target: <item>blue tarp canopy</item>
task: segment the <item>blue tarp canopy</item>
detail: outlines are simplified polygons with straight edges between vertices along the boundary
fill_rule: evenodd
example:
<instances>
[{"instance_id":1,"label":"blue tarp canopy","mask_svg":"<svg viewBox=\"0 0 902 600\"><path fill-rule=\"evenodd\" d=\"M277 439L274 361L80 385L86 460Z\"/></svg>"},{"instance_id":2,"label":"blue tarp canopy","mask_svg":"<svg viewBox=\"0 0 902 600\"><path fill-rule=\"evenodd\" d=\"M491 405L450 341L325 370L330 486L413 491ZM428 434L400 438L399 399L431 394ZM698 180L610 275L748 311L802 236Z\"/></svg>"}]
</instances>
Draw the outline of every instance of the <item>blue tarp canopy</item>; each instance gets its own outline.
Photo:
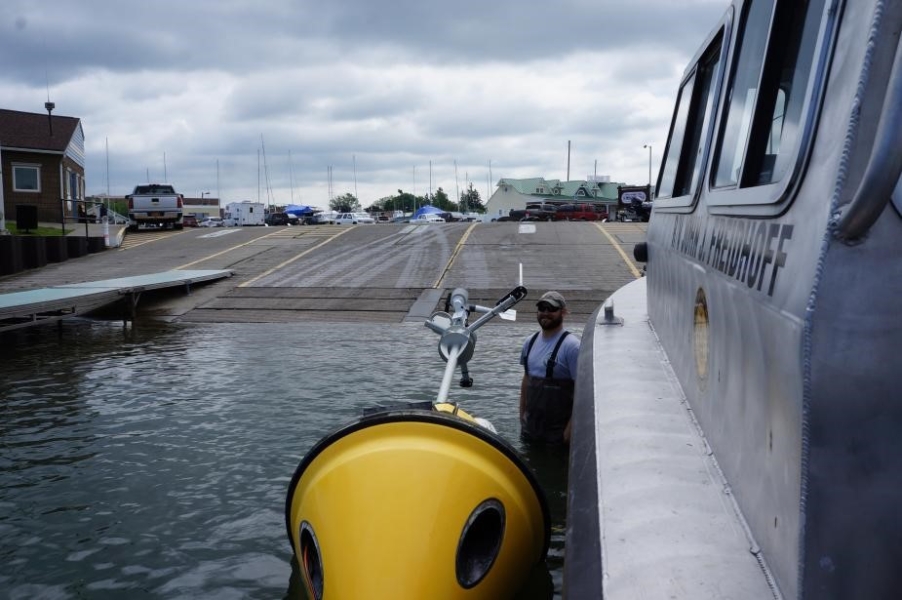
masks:
<instances>
[{"instance_id":1,"label":"blue tarp canopy","mask_svg":"<svg viewBox=\"0 0 902 600\"><path fill-rule=\"evenodd\" d=\"M320 209L314 207L302 205L288 205L284 210L285 213L291 214L297 216L305 216L310 215Z\"/></svg>"},{"instance_id":2,"label":"blue tarp canopy","mask_svg":"<svg viewBox=\"0 0 902 600\"><path fill-rule=\"evenodd\" d=\"M445 211L434 206L430 205L425 205L416 210L412 218L416 218L424 214L429 214L444 213Z\"/></svg>"}]
</instances>

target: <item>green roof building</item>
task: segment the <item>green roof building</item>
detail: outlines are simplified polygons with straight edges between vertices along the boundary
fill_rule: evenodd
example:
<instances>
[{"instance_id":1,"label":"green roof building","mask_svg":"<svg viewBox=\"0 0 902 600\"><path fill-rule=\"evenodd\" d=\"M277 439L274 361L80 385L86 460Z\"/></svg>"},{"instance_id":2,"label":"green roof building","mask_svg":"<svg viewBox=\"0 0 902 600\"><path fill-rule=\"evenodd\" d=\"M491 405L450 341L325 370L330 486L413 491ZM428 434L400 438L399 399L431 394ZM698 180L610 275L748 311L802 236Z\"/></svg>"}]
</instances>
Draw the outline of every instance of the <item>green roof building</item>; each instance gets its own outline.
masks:
<instances>
[{"instance_id":1,"label":"green roof building","mask_svg":"<svg viewBox=\"0 0 902 600\"><path fill-rule=\"evenodd\" d=\"M498 181L495 191L486 203L486 216L491 219L508 215L511 210L523 210L528 203L551 203L555 204L576 203L598 203L609 207L616 206L618 198L618 186L622 184L605 181L575 180L567 181L539 178L517 179L503 178Z\"/></svg>"}]
</instances>

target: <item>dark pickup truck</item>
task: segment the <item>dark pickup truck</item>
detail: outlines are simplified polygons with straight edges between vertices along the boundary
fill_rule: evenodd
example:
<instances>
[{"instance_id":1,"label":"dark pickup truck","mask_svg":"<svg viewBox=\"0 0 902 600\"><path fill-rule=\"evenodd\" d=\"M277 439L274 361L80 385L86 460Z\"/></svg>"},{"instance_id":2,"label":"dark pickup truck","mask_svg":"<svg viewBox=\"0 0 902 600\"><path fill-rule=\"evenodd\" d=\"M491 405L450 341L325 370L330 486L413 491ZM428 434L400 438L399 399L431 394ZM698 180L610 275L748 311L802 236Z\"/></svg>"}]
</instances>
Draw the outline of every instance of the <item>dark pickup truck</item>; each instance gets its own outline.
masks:
<instances>
[{"instance_id":1,"label":"dark pickup truck","mask_svg":"<svg viewBox=\"0 0 902 600\"><path fill-rule=\"evenodd\" d=\"M556 219L557 206L549 204L527 204L526 211L527 216L530 220L551 221Z\"/></svg>"}]
</instances>

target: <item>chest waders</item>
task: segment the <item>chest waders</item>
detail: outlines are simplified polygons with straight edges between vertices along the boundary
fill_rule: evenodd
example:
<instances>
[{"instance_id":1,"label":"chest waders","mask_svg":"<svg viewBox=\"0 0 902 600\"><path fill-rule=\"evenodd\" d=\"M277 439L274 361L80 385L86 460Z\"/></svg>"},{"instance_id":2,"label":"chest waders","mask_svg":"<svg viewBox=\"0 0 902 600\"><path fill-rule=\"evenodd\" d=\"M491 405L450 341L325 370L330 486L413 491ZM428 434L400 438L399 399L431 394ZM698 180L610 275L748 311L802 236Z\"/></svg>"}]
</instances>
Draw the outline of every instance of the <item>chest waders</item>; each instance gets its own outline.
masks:
<instances>
[{"instance_id":1,"label":"chest waders","mask_svg":"<svg viewBox=\"0 0 902 600\"><path fill-rule=\"evenodd\" d=\"M569 333L565 331L558 340L547 363L545 377L531 376L528 371L529 354L540 332L538 332L531 338L526 351L526 373L527 377L526 400L522 430L523 435L527 440L550 443L564 443L563 435L572 413L574 390L574 381L570 379L554 379L553 374L558 352L564 340Z\"/></svg>"}]
</instances>

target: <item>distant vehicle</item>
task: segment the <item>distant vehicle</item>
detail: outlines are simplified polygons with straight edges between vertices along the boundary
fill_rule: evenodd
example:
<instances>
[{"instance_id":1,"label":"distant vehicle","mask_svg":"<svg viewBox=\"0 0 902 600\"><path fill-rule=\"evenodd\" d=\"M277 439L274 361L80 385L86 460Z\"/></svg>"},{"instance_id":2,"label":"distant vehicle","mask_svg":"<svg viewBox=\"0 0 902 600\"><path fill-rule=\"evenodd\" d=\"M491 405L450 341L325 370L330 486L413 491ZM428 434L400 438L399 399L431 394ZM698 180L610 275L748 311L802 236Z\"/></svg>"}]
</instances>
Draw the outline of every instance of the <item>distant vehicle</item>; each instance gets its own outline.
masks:
<instances>
[{"instance_id":1,"label":"distant vehicle","mask_svg":"<svg viewBox=\"0 0 902 600\"><path fill-rule=\"evenodd\" d=\"M595 221L605 219L608 211L600 212L599 207L592 204L584 203L566 204L558 206L555 211L554 220L561 221Z\"/></svg>"},{"instance_id":2,"label":"distant vehicle","mask_svg":"<svg viewBox=\"0 0 902 600\"><path fill-rule=\"evenodd\" d=\"M543 220L533 211L522 209L511 209L507 218L499 217L496 221L536 221Z\"/></svg>"},{"instance_id":3,"label":"distant vehicle","mask_svg":"<svg viewBox=\"0 0 902 600\"><path fill-rule=\"evenodd\" d=\"M208 217L203 220L199 225L201 227L223 227L224 225L223 220L218 217Z\"/></svg>"},{"instance_id":4,"label":"distant vehicle","mask_svg":"<svg viewBox=\"0 0 902 600\"><path fill-rule=\"evenodd\" d=\"M527 215L536 219L534 220L548 221L556 220L557 206L549 204L527 204L526 209Z\"/></svg>"},{"instance_id":5,"label":"distant vehicle","mask_svg":"<svg viewBox=\"0 0 902 600\"><path fill-rule=\"evenodd\" d=\"M288 225L292 222L289 215L286 213L280 212L271 213L265 216L265 225L276 226Z\"/></svg>"},{"instance_id":6,"label":"distant vehicle","mask_svg":"<svg viewBox=\"0 0 902 600\"><path fill-rule=\"evenodd\" d=\"M332 211L327 211L314 215L317 224L334 224L335 220L339 213Z\"/></svg>"},{"instance_id":7,"label":"distant vehicle","mask_svg":"<svg viewBox=\"0 0 902 600\"><path fill-rule=\"evenodd\" d=\"M264 204L255 202L246 201L242 202L236 202L228 204L225 208L224 224L227 226L258 226L264 224Z\"/></svg>"},{"instance_id":8,"label":"distant vehicle","mask_svg":"<svg viewBox=\"0 0 902 600\"><path fill-rule=\"evenodd\" d=\"M433 213L429 213L427 214L422 214L413 219L410 220L410 223L417 224L440 223L445 223L445 220L437 214Z\"/></svg>"},{"instance_id":9,"label":"distant vehicle","mask_svg":"<svg viewBox=\"0 0 902 600\"><path fill-rule=\"evenodd\" d=\"M136 231L140 226L182 229L183 225L183 196L175 191L172 185L166 184L145 184L136 186L131 194L126 196L128 206L129 230Z\"/></svg>"},{"instance_id":10,"label":"distant vehicle","mask_svg":"<svg viewBox=\"0 0 902 600\"><path fill-rule=\"evenodd\" d=\"M646 201L644 202L634 198L620 213L620 220L631 222L648 222L652 211L652 202Z\"/></svg>"},{"instance_id":11,"label":"distant vehicle","mask_svg":"<svg viewBox=\"0 0 902 600\"><path fill-rule=\"evenodd\" d=\"M349 224L353 225L362 224L374 224L376 220L364 213L341 213L334 219L334 223L339 225L344 224Z\"/></svg>"},{"instance_id":12,"label":"distant vehicle","mask_svg":"<svg viewBox=\"0 0 902 600\"><path fill-rule=\"evenodd\" d=\"M183 215L183 219L182 222L183 226L188 227L198 227L199 223L195 215Z\"/></svg>"}]
</instances>

